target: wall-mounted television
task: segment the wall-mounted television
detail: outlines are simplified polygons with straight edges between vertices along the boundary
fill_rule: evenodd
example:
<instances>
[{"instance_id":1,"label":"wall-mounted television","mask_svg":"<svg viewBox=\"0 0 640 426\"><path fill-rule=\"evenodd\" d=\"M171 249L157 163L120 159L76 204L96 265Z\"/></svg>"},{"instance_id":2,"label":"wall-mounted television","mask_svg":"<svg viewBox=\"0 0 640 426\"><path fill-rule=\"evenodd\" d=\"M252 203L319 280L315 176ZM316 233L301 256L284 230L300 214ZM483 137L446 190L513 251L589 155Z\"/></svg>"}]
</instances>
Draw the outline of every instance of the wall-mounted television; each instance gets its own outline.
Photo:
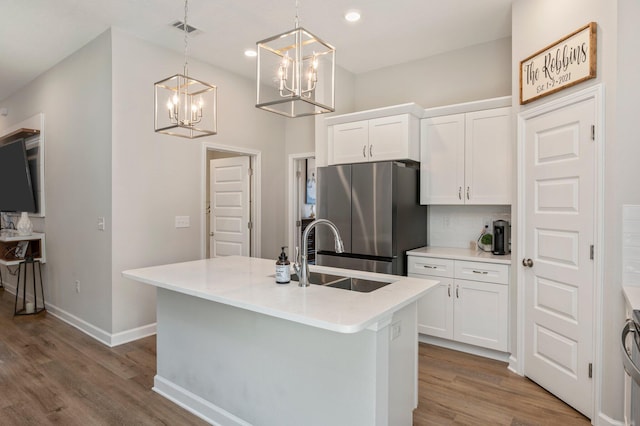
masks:
<instances>
[{"instance_id":1,"label":"wall-mounted television","mask_svg":"<svg viewBox=\"0 0 640 426\"><path fill-rule=\"evenodd\" d=\"M37 206L35 200L30 171L28 163L24 140L20 139L0 146L0 211L5 212L28 212L33 213L37 211Z\"/></svg>"}]
</instances>

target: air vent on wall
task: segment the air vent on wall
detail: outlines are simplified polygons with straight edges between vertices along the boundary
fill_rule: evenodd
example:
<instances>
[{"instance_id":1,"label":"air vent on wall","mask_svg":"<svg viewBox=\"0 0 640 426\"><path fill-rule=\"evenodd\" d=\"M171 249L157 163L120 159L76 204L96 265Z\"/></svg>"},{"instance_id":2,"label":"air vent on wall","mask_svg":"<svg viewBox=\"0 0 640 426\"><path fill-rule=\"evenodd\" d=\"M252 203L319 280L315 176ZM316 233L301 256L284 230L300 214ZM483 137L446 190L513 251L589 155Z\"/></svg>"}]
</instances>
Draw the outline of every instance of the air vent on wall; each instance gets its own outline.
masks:
<instances>
[{"instance_id":1,"label":"air vent on wall","mask_svg":"<svg viewBox=\"0 0 640 426\"><path fill-rule=\"evenodd\" d=\"M175 28L181 31L185 30L183 21L177 21L172 24L171 25ZM196 28L192 26L187 24L186 29L189 34L196 32L200 31Z\"/></svg>"}]
</instances>

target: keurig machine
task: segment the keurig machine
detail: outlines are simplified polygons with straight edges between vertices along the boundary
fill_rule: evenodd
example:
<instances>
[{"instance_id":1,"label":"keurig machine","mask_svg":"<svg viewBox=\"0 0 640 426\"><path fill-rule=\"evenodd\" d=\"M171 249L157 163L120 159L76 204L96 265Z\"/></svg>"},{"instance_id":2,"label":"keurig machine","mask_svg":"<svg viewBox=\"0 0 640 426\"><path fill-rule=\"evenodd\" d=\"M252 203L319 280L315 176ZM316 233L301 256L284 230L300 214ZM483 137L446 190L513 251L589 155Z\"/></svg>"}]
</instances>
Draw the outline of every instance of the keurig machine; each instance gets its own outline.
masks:
<instances>
[{"instance_id":1,"label":"keurig machine","mask_svg":"<svg viewBox=\"0 0 640 426\"><path fill-rule=\"evenodd\" d=\"M493 222L493 242L492 253L495 255L504 255L510 252L509 242L510 236L510 225L508 221L502 220L498 220Z\"/></svg>"}]
</instances>

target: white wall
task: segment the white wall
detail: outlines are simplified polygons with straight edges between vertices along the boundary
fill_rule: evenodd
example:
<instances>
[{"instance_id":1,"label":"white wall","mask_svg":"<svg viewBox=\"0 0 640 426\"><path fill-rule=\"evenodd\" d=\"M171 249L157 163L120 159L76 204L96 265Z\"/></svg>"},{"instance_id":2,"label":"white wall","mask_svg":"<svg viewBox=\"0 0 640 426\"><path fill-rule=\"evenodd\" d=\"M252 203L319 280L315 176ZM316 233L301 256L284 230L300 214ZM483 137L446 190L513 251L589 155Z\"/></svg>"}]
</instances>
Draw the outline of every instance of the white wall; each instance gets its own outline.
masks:
<instances>
[{"instance_id":1,"label":"white wall","mask_svg":"<svg viewBox=\"0 0 640 426\"><path fill-rule=\"evenodd\" d=\"M640 177L633 152L638 152L637 142L630 139L621 139L616 136L617 114L622 110L628 111L636 97L632 96L622 104L616 101L617 92L639 92L635 86L623 87L616 81L617 49L617 37L620 32L617 26L617 2L605 0L567 0L560 2L553 0L515 0L512 9L512 40L513 44L512 85L513 102L515 113L602 82L605 90L605 141L604 246L595 252L604 257L603 327L604 337L603 345L604 351L602 365L595 365L596 374L602 374L603 381L601 413L594 413L602 419L606 417L621 421L623 405L623 375L618 340L624 317L624 306L620 288L621 274L621 205L627 203L637 205L640 201L636 183ZM597 22L597 78L549 96L523 107L519 106L518 68L519 61L592 21ZM626 34L627 40L633 40L634 34ZM638 13L627 18L637 21ZM637 23L627 22L635 29ZM635 63L637 68L638 61L636 52ZM627 7L633 2L625 1ZM635 30L635 40L638 36Z\"/></svg>"},{"instance_id":2,"label":"white wall","mask_svg":"<svg viewBox=\"0 0 640 426\"><path fill-rule=\"evenodd\" d=\"M437 55L408 63L385 68L357 75L355 89L356 110L365 110L410 102L414 102L425 108L511 95L511 76L509 72L511 64L511 38L506 38Z\"/></svg>"},{"instance_id":3,"label":"white wall","mask_svg":"<svg viewBox=\"0 0 640 426\"><path fill-rule=\"evenodd\" d=\"M285 118L255 108L255 86L253 81L193 60L189 61L190 76L218 85L218 135L192 140L153 133L153 83L182 71L183 56L154 46L117 29L113 29L113 246L112 276L113 280L113 331L117 332L155 322L155 292L152 288L122 278L120 274L125 269L198 259L200 255L200 237L205 230L200 229L200 216L204 211L201 201L201 173L203 169L202 147L203 139L225 145L242 147L262 151L262 256L276 259L285 236ZM191 228L174 228L175 215L191 216Z\"/></svg>"},{"instance_id":4,"label":"white wall","mask_svg":"<svg viewBox=\"0 0 640 426\"><path fill-rule=\"evenodd\" d=\"M485 223L489 224L488 232L493 233L493 220L511 220L511 207L503 205L483 206L471 205L467 206L445 205L431 205L428 210L428 246L469 248L471 242L475 243L484 227Z\"/></svg>"},{"instance_id":5,"label":"white wall","mask_svg":"<svg viewBox=\"0 0 640 426\"><path fill-rule=\"evenodd\" d=\"M47 264L43 268L45 294L47 303L58 311L80 318L108 333L111 329L111 284L110 280L111 246L110 232L97 231L97 217L102 216L110 223L111 201L110 197L111 149L111 46L110 33L106 32L71 55L1 103L10 110L8 117L0 117L0 127L7 127L41 112L45 114L45 174L46 218L33 220L34 230L46 232ZM80 281L80 293L75 293L75 279ZM14 280L7 275L3 273L4 280Z\"/></svg>"}]
</instances>

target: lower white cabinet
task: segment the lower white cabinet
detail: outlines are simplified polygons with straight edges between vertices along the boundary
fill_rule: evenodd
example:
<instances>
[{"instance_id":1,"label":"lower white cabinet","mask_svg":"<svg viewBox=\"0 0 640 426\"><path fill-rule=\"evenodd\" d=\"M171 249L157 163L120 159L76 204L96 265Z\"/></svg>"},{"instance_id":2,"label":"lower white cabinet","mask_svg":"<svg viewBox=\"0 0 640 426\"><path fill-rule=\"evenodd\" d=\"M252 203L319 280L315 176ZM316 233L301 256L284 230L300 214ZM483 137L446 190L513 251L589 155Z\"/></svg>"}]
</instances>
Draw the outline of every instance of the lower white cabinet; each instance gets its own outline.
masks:
<instances>
[{"instance_id":1,"label":"lower white cabinet","mask_svg":"<svg viewBox=\"0 0 640 426\"><path fill-rule=\"evenodd\" d=\"M408 267L409 276L418 278L422 277L439 280L440 284L418 302L418 332L424 334L491 349L506 352L508 348L508 294L509 266L504 264L409 256Z\"/></svg>"}]
</instances>

